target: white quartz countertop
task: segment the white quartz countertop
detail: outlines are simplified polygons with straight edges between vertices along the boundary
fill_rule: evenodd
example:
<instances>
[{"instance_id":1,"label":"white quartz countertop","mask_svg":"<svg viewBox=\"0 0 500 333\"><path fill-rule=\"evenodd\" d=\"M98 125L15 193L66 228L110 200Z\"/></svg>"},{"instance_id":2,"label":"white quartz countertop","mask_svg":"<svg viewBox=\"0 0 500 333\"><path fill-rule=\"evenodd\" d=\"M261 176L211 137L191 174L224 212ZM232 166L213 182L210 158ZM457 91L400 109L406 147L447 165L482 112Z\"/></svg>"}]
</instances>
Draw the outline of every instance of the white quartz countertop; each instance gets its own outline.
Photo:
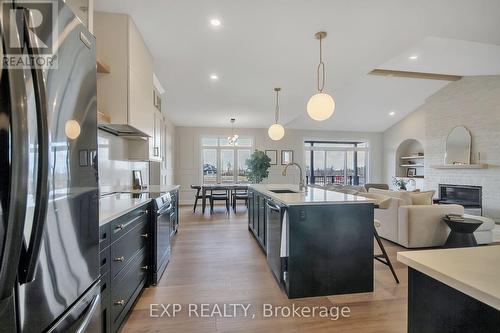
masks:
<instances>
[{"instance_id":1,"label":"white quartz countertop","mask_svg":"<svg viewBox=\"0 0 500 333\"><path fill-rule=\"evenodd\" d=\"M360 196L357 196L318 188L310 187L304 192L299 191L298 185L286 184L250 184L249 187L287 206L297 205L328 204L345 204L368 203L375 203L375 200ZM271 190L291 190L297 193L275 193Z\"/></svg>"},{"instance_id":2,"label":"white quartz countertop","mask_svg":"<svg viewBox=\"0 0 500 333\"><path fill-rule=\"evenodd\" d=\"M459 291L484 303L500 311L500 246L481 246L470 248L444 249L418 251L398 252L397 260Z\"/></svg>"},{"instance_id":3,"label":"white quartz countertop","mask_svg":"<svg viewBox=\"0 0 500 333\"><path fill-rule=\"evenodd\" d=\"M134 198L129 194L124 193L120 194L111 195L100 198L99 211L99 224L103 225L151 201L151 199L143 197L141 198Z\"/></svg>"}]
</instances>

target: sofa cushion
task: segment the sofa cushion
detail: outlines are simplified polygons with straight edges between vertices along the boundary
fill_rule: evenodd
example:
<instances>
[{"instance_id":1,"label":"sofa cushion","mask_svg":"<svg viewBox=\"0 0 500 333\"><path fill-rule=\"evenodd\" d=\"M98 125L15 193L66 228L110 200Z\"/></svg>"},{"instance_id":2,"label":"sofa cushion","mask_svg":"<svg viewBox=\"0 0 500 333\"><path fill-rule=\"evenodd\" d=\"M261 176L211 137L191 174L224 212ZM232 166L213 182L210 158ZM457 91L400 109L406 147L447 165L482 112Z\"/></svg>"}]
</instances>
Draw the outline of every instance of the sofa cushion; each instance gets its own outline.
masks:
<instances>
[{"instance_id":1,"label":"sofa cushion","mask_svg":"<svg viewBox=\"0 0 500 333\"><path fill-rule=\"evenodd\" d=\"M398 191L382 190L374 188L370 188L368 193L372 193L385 195L390 197L397 198L403 200L402 205L412 205L412 201L410 192L404 191Z\"/></svg>"},{"instance_id":2,"label":"sofa cushion","mask_svg":"<svg viewBox=\"0 0 500 333\"><path fill-rule=\"evenodd\" d=\"M391 201L392 198L384 195L373 193L359 193L359 196L362 196L367 198L376 200L376 204L377 204L379 209L385 209L389 208Z\"/></svg>"},{"instance_id":3,"label":"sofa cushion","mask_svg":"<svg viewBox=\"0 0 500 333\"><path fill-rule=\"evenodd\" d=\"M415 192L411 193L412 206L413 205L432 205L433 203L433 199L435 191L431 191L419 192Z\"/></svg>"}]
</instances>

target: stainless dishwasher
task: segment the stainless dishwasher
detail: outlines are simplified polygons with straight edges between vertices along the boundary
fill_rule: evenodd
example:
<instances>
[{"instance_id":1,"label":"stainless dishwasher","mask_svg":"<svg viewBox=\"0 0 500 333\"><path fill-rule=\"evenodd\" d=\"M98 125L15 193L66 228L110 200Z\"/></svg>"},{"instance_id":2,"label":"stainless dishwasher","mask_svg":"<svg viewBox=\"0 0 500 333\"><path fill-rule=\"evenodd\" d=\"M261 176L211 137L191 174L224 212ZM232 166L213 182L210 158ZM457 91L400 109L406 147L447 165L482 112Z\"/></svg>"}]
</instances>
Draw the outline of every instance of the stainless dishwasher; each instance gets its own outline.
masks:
<instances>
[{"instance_id":1,"label":"stainless dishwasher","mask_svg":"<svg viewBox=\"0 0 500 333\"><path fill-rule=\"evenodd\" d=\"M266 250L268 263L276 279L281 286L282 283L282 260L280 251L281 249L281 232L284 207L271 200L267 200L266 203L267 224L266 229Z\"/></svg>"}]
</instances>

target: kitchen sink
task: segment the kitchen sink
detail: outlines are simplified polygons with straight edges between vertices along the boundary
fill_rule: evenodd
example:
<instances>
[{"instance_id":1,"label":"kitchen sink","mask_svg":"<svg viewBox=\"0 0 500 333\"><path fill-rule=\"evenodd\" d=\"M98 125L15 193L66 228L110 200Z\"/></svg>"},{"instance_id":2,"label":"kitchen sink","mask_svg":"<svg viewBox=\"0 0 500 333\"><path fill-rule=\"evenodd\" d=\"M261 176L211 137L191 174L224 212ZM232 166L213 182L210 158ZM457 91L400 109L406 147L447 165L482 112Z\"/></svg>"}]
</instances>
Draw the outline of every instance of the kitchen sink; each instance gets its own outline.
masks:
<instances>
[{"instance_id":1,"label":"kitchen sink","mask_svg":"<svg viewBox=\"0 0 500 333\"><path fill-rule=\"evenodd\" d=\"M296 191L294 191L286 189L277 189L273 190L268 190L274 193L299 193Z\"/></svg>"}]
</instances>

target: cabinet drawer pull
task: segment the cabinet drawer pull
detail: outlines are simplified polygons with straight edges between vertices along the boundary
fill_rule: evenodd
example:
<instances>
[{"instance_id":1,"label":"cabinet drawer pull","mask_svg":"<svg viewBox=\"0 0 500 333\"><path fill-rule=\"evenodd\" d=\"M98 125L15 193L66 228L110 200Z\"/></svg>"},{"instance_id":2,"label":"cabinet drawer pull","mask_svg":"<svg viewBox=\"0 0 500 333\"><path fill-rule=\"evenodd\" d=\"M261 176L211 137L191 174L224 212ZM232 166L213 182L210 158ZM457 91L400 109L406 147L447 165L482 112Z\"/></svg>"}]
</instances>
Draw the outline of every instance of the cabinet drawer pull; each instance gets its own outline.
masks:
<instances>
[{"instance_id":1,"label":"cabinet drawer pull","mask_svg":"<svg viewBox=\"0 0 500 333\"><path fill-rule=\"evenodd\" d=\"M115 229L118 230L122 230L126 227L125 226L124 224L119 224L121 225L117 225Z\"/></svg>"},{"instance_id":2,"label":"cabinet drawer pull","mask_svg":"<svg viewBox=\"0 0 500 333\"><path fill-rule=\"evenodd\" d=\"M148 233L144 233L146 234L141 234L141 238L142 237L147 239L148 237Z\"/></svg>"},{"instance_id":3,"label":"cabinet drawer pull","mask_svg":"<svg viewBox=\"0 0 500 333\"><path fill-rule=\"evenodd\" d=\"M122 255L121 257L117 257L112 260L116 261L123 262L125 259Z\"/></svg>"},{"instance_id":4,"label":"cabinet drawer pull","mask_svg":"<svg viewBox=\"0 0 500 333\"><path fill-rule=\"evenodd\" d=\"M147 266L142 266L141 269L144 270L148 270L148 266L146 265Z\"/></svg>"},{"instance_id":5,"label":"cabinet drawer pull","mask_svg":"<svg viewBox=\"0 0 500 333\"><path fill-rule=\"evenodd\" d=\"M125 302L124 300L117 300L119 301L114 301L114 305L116 305L123 306Z\"/></svg>"}]
</instances>

